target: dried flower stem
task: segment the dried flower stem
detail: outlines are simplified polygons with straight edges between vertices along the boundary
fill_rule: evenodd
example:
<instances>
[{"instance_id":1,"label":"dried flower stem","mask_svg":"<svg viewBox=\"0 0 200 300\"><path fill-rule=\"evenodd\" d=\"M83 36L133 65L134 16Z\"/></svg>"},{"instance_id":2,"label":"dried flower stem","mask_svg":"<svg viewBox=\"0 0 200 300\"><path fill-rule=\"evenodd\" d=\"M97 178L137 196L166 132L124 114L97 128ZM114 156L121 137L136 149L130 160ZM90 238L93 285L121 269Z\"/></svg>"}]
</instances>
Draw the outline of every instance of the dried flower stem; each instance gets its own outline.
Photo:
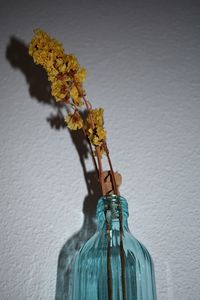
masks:
<instances>
[{"instance_id":1,"label":"dried flower stem","mask_svg":"<svg viewBox=\"0 0 200 300\"><path fill-rule=\"evenodd\" d=\"M119 193L117 186L115 177L111 161L108 148L106 142L104 142L104 147L108 161L110 168L111 174L112 184L115 195L118 195Z\"/></svg>"},{"instance_id":2,"label":"dried flower stem","mask_svg":"<svg viewBox=\"0 0 200 300\"><path fill-rule=\"evenodd\" d=\"M80 66L76 57L72 54L65 54L63 45L39 28L34 31L34 36L29 45L29 53L33 58L34 62L41 65L46 70L48 77L48 79L51 83L51 95L55 98L56 102L60 102L71 106L72 112L70 110L64 120L67 124L68 128L72 130L76 130L83 129L86 137L88 141L93 159L95 162L95 166L98 170L99 178L103 197L106 193L106 187L102 163L102 152L106 154L110 168L112 190L117 196L118 192L116 181L111 162L108 149L106 143L106 132L103 126L103 108L93 109L91 103L86 98L85 92L83 88L83 83L86 76L86 70ZM85 104L88 114L85 120L82 117L80 112L82 104ZM95 150L95 155L92 150L93 146Z\"/></svg>"},{"instance_id":3,"label":"dried flower stem","mask_svg":"<svg viewBox=\"0 0 200 300\"><path fill-rule=\"evenodd\" d=\"M96 149L97 158L98 162L99 170L99 176L102 193L103 196L105 196L105 186L103 172L101 157L100 152L99 146L97 146ZM108 148L106 142L104 142L104 147L108 161L111 173L112 184L115 195L117 195L119 194L113 169L110 157ZM85 95L82 96L83 99L89 115L90 120L92 127L93 130L94 128L94 121L91 113L92 107L91 103L86 99ZM96 161L94 157L93 152L91 152L94 159L96 163ZM89 143L90 145L91 148L91 143Z\"/></svg>"},{"instance_id":4,"label":"dried flower stem","mask_svg":"<svg viewBox=\"0 0 200 300\"><path fill-rule=\"evenodd\" d=\"M99 173L97 163L95 157L93 153L93 151L91 143L89 139L86 135L84 129L83 129L85 136L89 145L90 151L90 153L92 157L96 172L97 172L97 175Z\"/></svg>"},{"instance_id":5,"label":"dried flower stem","mask_svg":"<svg viewBox=\"0 0 200 300\"><path fill-rule=\"evenodd\" d=\"M103 171L101 159L100 150L98 145L96 148L97 159L98 161L99 171L99 175L100 183L103 197L105 194L105 187L103 175ZM86 99L84 95L82 97L83 99L88 112L92 128L93 129L95 128L94 123L91 112L92 106L90 102ZM92 154L94 157L93 151Z\"/></svg>"}]
</instances>

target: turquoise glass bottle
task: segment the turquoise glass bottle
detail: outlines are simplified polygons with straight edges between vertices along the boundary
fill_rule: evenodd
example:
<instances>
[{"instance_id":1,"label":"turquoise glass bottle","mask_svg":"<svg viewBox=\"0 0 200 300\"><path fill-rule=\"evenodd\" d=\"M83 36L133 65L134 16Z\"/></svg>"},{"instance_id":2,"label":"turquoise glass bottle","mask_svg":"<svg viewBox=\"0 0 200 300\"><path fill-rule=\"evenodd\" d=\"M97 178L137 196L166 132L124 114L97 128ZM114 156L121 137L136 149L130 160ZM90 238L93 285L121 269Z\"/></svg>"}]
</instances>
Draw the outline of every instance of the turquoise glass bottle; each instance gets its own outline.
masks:
<instances>
[{"instance_id":1,"label":"turquoise glass bottle","mask_svg":"<svg viewBox=\"0 0 200 300\"><path fill-rule=\"evenodd\" d=\"M128 215L128 205L126 199L121 196L112 196L101 197L98 202L97 211L97 231L86 243L80 250L75 261L73 276L73 291L72 300L156 300L156 292L154 270L152 260L146 248L136 239L132 235L129 230L127 221Z\"/></svg>"}]
</instances>

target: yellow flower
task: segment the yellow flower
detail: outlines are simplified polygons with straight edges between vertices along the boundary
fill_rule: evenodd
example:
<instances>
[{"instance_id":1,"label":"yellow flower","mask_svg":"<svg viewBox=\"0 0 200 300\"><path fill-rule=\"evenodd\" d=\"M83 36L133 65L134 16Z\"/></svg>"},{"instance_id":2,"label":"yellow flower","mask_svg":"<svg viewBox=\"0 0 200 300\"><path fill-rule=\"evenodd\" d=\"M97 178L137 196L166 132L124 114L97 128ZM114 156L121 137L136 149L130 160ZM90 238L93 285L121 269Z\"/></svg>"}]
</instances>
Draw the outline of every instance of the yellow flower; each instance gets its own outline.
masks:
<instances>
[{"instance_id":1,"label":"yellow flower","mask_svg":"<svg viewBox=\"0 0 200 300\"><path fill-rule=\"evenodd\" d=\"M96 108L98 109L94 109L90 111L91 116L93 120L95 128L96 127L103 127L103 117L104 109L102 108ZM88 114L85 125L87 130L88 130L92 128L90 115Z\"/></svg>"},{"instance_id":2,"label":"yellow flower","mask_svg":"<svg viewBox=\"0 0 200 300\"><path fill-rule=\"evenodd\" d=\"M90 137L90 139L93 145L97 146L101 146L104 141L106 137L106 131L101 127L97 127L99 128L95 128L93 131L93 133Z\"/></svg>"},{"instance_id":3,"label":"yellow flower","mask_svg":"<svg viewBox=\"0 0 200 300\"><path fill-rule=\"evenodd\" d=\"M85 81L86 75L86 70L83 68L79 69L78 71L74 76L74 77L76 81L76 82L81 83L83 83Z\"/></svg>"},{"instance_id":4,"label":"yellow flower","mask_svg":"<svg viewBox=\"0 0 200 300\"><path fill-rule=\"evenodd\" d=\"M69 99L69 93L68 88L66 84L66 83L61 80L56 80L52 82L51 91L52 94L55 98L57 102L62 101L68 97Z\"/></svg>"},{"instance_id":5,"label":"yellow flower","mask_svg":"<svg viewBox=\"0 0 200 300\"><path fill-rule=\"evenodd\" d=\"M35 63L40 64L45 68L47 69L47 63L49 66L49 61L52 61L52 65L55 58L56 57L63 57L64 55L64 50L62 46L59 42L52 38L46 33L40 29L36 29L34 32L35 34L32 40L29 45L29 54L34 57L33 58L35 62Z\"/></svg>"},{"instance_id":6,"label":"yellow flower","mask_svg":"<svg viewBox=\"0 0 200 300\"><path fill-rule=\"evenodd\" d=\"M34 32L34 36L32 40L29 45L29 54L33 57L35 64L40 64L44 67L47 72L48 78L52 83L52 95L55 97L56 101L66 101L66 96L67 98L71 97L73 104L80 107L83 103L81 99L84 93L83 89L82 84L86 76L86 72L84 68L80 68L77 58L72 54L65 54L63 47L59 42L52 38L46 33L40 29L36 29Z\"/></svg>"},{"instance_id":7,"label":"yellow flower","mask_svg":"<svg viewBox=\"0 0 200 300\"><path fill-rule=\"evenodd\" d=\"M48 67L47 65L48 75L48 80L52 82L56 80L56 78L59 74L58 70L56 69L51 65L49 65Z\"/></svg>"},{"instance_id":8,"label":"yellow flower","mask_svg":"<svg viewBox=\"0 0 200 300\"><path fill-rule=\"evenodd\" d=\"M65 117L65 122L67 123L67 127L72 130L74 130L81 129L83 126L83 121L79 113L77 112L79 111L75 111L72 115L71 112L69 115Z\"/></svg>"},{"instance_id":9,"label":"yellow flower","mask_svg":"<svg viewBox=\"0 0 200 300\"><path fill-rule=\"evenodd\" d=\"M74 100L78 99L79 95L78 91L76 87L77 86L73 86L70 91L70 95Z\"/></svg>"},{"instance_id":10,"label":"yellow flower","mask_svg":"<svg viewBox=\"0 0 200 300\"><path fill-rule=\"evenodd\" d=\"M86 121L84 127L86 134L88 137L91 143L95 146L101 146L105 140L106 138L106 132L104 128L103 127L103 108L98 108L100 109L95 109L91 111L91 115L93 120L94 125L94 129L91 123L90 115L87 116Z\"/></svg>"},{"instance_id":11,"label":"yellow flower","mask_svg":"<svg viewBox=\"0 0 200 300\"><path fill-rule=\"evenodd\" d=\"M34 32L34 36L29 45L29 53L33 58L35 63L43 66L47 72L48 78L51 83L51 92L57 102L61 101L67 103L71 100L70 104L74 107L80 107L83 103L82 98L85 93L82 85L86 77L86 70L80 67L79 63L75 55L71 54L65 54L63 46L56 40L51 37L45 32L40 29L36 29ZM103 108L100 108L91 110L86 119L83 125L83 120L77 109L72 113L65 117L65 121L69 129L76 130L82 128L84 125L84 130L90 141L95 147L98 146L102 155L104 148L103 144L106 138L106 132L103 126ZM91 122L91 115L93 122Z\"/></svg>"},{"instance_id":12,"label":"yellow flower","mask_svg":"<svg viewBox=\"0 0 200 300\"><path fill-rule=\"evenodd\" d=\"M70 54L68 55L66 55L67 69L68 72L73 71L71 72L77 71L79 71L77 70L81 67L80 66L76 57L74 56L76 55Z\"/></svg>"},{"instance_id":13,"label":"yellow flower","mask_svg":"<svg viewBox=\"0 0 200 300\"><path fill-rule=\"evenodd\" d=\"M71 97L73 102L75 106L79 106L83 105L83 102L79 94L79 92L76 86L72 86L70 90L70 97Z\"/></svg>"},{"instance_id":14,"label":"yellow flower","mask_svg":"<svg viewBox=\"0 0 200 300\"><path fill-rule=\"evenodd\" d=\"M93 109L91 113L92 113L92 118L93 116L94 122L95 124L101 126L103 125L103 116L104 110L103 108L99 108L97 109Z\"/></svg>"}]
</instances>

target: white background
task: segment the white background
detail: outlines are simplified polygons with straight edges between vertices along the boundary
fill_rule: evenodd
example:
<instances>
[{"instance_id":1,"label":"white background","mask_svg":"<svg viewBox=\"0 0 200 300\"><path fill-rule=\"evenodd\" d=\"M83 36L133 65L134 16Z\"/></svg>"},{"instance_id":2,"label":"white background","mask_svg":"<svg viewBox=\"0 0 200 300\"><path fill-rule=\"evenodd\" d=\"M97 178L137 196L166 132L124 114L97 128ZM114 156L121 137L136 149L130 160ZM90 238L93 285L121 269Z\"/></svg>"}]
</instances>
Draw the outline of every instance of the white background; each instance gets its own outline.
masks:
<instances>
[{"instance_id":1,"label":"white background","mask_svg":"<svg viewBox=\"0 0 200 300\"><path fill-rule=\"evenodd\" d=\"M0 138L1 171L0 191L0 300L50 300L55 298L58 255L63 246L72 242L72 248L67 250L73 252L73 236L82 238L86 236L82 209L84 200L88 193L78 152L67 129L54 130L47 120L51 114L57 114L56 108L47 101L46 78L41 69L33 65L27 55L26 48L32 37L32 29L40 27L62 42L67 53L76 53L81 65L86 67L88 75L85 85L88 97L95 107L103 106L105 110L105 124L108 134L108 142L114 167L123 175L121 194L128 199L130 216L129 220L130 230L149 250L153 258L155 266L158 300L200 300L200 264L199 260L200 226L200 117L199 83L200 73L200 15L198 1L74 1L35 1L30 2L24 1L1 1L0 24L1 31L0 60ZM90 159L84 161L88 172L92 170L92 163ZM93 217L93 211L85 214Z\"/></svg>"}]
</instances>

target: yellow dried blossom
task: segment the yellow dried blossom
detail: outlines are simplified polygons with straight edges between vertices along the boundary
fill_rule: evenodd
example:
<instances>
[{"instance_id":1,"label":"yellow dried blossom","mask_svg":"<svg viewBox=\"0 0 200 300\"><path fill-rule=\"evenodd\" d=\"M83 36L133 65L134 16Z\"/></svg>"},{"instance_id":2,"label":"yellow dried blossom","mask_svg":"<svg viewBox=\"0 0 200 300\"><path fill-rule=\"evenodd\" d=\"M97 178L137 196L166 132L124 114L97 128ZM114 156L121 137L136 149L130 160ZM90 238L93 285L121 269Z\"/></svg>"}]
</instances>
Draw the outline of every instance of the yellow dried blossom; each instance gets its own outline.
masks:
<instances>
[{"instance_id":1,"label":"yellow dried blossom","mask_svg":"<svg viewBox=\"0 0 200 300\"><path fill-rule=\"evenodd\" d=\"M65 117L65 122L66 122L69 129L74 130L81 129L83 126L83 121L80 115L76 110L72 115L71 113Z\"/></svg>"},{"instance_id":2,"label":"yellow dried blossom","mask_svg":"<svg viewBox=\"0 0 200 300\"><path fill-rule=\"evenodd\" d=\"M36 29L34 32L35 34L29 46L29 54L33 57L35 64L40 64L44 67L47 72L48 78L52 83L52 94L56 99L56 101L66 101L70 96L76 106L82 106L81 96L84 92L82 84L86 76L86 72L84 68L80 68L77 58L72 54L65 54L63 47L59 42L52 38L46 33L40 29ZM77 91L76 85L79 89Z\"/></svg>"},{"instance_id":3,"label":"yellow dried blossom","mask_svg":"<svg viewBox=\"0 0 200 300\"><path fill-rule=\"evenodd\" d=\"M70 93L70 96L74 105L76 106L80 106L84 103L83 102L79 94L79 92L76 86L74 85L69 89Z\"/></svg>"},{"instance_id":4,"label":"yellow dried blossom","mask_svg":"<svg viewBox=\"0 0 200 300\"><path fill-rule=\"evenodd\" d=\"M62 46L59 42L52 38L46 33L40 29L36 29L34 32L35 34L29 46L29 54L34 57L33 58L36 64L40 64L45 68L47 68L47 63L50 61L54 61L56 57L63 57L64 55L64 50Z\"/></svg>"},{"instance_id":5,"label":"yellow dried blossom","mask_svg":"<svg viewBox=\"0 0 200 300\"><path fill-rule=\"evenodd\" d=\"M102 145L102 144L106 138L106 131L101 127L97 127L93 132L92 136L91 137L91 141L93 145L98 146Z\"/></svg>"},{"instance_id":6,"label":"yellow dried blossom","mask_svg":"<svg viewBox=\"0 0 200 300\"><path fill-rule=\"evenodd\" d=\"M75 80L80 83L83 83L85 81L86 75L86 70L83 68L79 69L79 70L74 76Z\"/></svg>"},{"instance_id":7,"label":"yellow dried blossom","mask_svg":"<svg viewBox=\"0 0 200 300\"><path fill-rule=\"evenodd\" d=\"M99 108L97 109L93 109L91 113L92 113L92 116L95 124L101 126L103 125L103 116L104 110L103 108Z\"/></svg>"},{"instance_id":8,"label":"yellow dried blossom","mask_svg":"<svg viewBox=\"0 0 200 300\"><path fill-rule=\"evenodd\" d=\"M108 154L106 143L105 144L107 134L104 128L103 114L105 109L101 108L95 109L90 109L91 105L85 98L86 94L83 88L83 83L86 77L86 70L80 66L76 56L72 54L65 54L62 44L40 29L36 29L34 32L34 36L29 45L29 53L33 58L34 62L41 65L47 71L48 79L51 83L51 93L57 102L61 102L65 104L69 104L73 112L68 114L64 119L69 129L74 130L83 129L84 133L89 140L92 146L92 153L98 157L99 167L99 172L101 175L101 165L99 161L104 153ZM83 119L81 115L80 108L85 103L88 114L86 118ZM102 191L104 190L102 186Z\"/></svg>"},{"instance_id":9,"label":"yellow dried blossom","mask_svg":"<svg viewBox=\"0 0 200 300\"><path fill-rule=\"evenodd\" d=\"M70 96L76 101L78 99L79 95L78 91L76 87L77 86L73 86L70 91Z\"/></svg>"},{"instance_id":10,"label":"yellow dried blossom","mask_svg":"<svg viewBox=\"0 0 200 300\"><path fill-rule=\"evenodd\" d=\"M48 63L47 61L47 68L48 80L52 82L56 80L56 78L59 74L59 71L54 67L52 63Z\"/></svg>"},{"instance_id":11,"label":"yellow dried blossom","mask_svg":"<svg viewBox=\"0 0 200 300\"><path fill-rule=\"evenodd\" d=\"M67 98L69 98L69 93L68 89L66 85L63 81L59 80L57 80L52 82L51 90L52 96L54 96L57 102L62 101Z\"/></svg>"},{"instance_id":12,"label":"yellow dried blossom","mask_svg":"<svg viewBox=\"0 0 200 300\"><path fill-rule=\"evenodd\" d=\"M84 126L85 131L91 143L95 146L101 146L105 140L106 138L106 132L104 128L103 127L103 112L104 112L103 108L98 108L100 109L95 109L91 111L91 115L94 123L94 129L91 123L90 115L88 115Z\"/></svg>"},{"instance_id":13,"label":"yellow dried blossom","mask_svg":"<svg viewBox=\"0 0 200 300\"><path fill-rule=\"evenodd\" d=\"M78 71L80 67L80 66L77 59L73 54L68 54L70 55L66 55L67 69L68 72L73 71L71 72Z\"/></svg>"}]
</instances>

